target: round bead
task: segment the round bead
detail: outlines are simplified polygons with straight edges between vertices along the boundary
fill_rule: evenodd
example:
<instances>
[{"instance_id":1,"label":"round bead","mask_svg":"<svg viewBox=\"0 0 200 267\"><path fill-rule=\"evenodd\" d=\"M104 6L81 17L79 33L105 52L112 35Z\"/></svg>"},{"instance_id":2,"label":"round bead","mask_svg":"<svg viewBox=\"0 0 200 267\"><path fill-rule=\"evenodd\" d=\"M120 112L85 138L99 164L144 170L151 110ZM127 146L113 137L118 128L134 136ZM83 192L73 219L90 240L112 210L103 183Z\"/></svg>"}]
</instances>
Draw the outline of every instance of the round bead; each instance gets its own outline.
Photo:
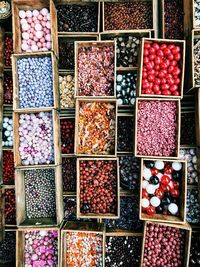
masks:
<instances>
[{"instance_id":1,"label":"round bead","mask_svg":"<svg viewBox=\"0 0 200 267\"><path fill-rule=\"evenodd\" d=\"M156 189L154 185L148 184L146 188L146 191L150 194L154 194Z\"/></svg>"},{"instance_id":2,"label":"round bead","mask_svg":"<svg viewBox=\"0 0 200 267\"><path fill-rule=\"evenodd\" d=\"M150 183L146 180L143 180L142 183L142 188L145 189L146 189L146 188L149 184Z\"/></svg>"},{"instance_id":3,"label":"round bead","mask_svg":"<svg viewBox=\"0 0 200 267\"><path fill-rule=\"evenodd\" d=\"M172 204L169 204L168 208L169 212L173 215L177 214L178 210L178 206L174 203L170 203Z\"/></svg>"},{"instance_id":4,"label":"round bead","mask_svg":"<svg viewBox=\"0 0 200 267\"><path fill-rule=\"evenodd\" d=\"M155 196L151 198L150 201L151 205L155 207L158 207L159 206L161 202L159 198Z\"/></svg>"},{"instance_id":5,"label":"round bead","mask_svg":"<svg viewBox=\"0 0 200 267\"><path fill-rule=\"evenodd\" d=\"M180 162L173 162L172 164L172 168L176 171L180 171L182 168L182 163Z\"/></svg>"},{"instance_id":6,"label":"round bead","mask_svg":"<svg viewBox=\"0 0 200 267\"><path fill-rule=\"evenodd\" d=\"M157 170L162 170L164 167L164 162L162 161L156 161L155 164L155 168L159 169Z\"/></svg>"},{"instance_id":7,"label":"round bead","mask_svg":"<svg viewBox=\"0 0 200 267\"><path fill-rule=\"evenodd\" d=\"M148 199L144 198L141 200L141 204L143 208L147 208L149 205L150 204Z\"/></svg>"},{"instance_id":8,"label":"round bead","mask_svg":"<svg viewBox=\"0 0 200 267\"><path fill-rule=\"evenodd\" d=\"M143 177L146 178L144 179L148 181L152 175L151 170L147 168L144 168L143 173Z\"/></svg>"}]
</instances>

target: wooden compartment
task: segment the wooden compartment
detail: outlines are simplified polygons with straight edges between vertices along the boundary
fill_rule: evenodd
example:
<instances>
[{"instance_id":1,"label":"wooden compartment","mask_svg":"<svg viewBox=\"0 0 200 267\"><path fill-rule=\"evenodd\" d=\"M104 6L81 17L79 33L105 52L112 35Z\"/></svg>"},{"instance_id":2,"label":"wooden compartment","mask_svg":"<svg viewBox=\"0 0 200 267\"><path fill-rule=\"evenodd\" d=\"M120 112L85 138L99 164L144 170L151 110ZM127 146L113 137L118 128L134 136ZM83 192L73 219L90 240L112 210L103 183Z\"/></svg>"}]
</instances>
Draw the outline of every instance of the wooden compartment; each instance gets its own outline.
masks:
<instances>
[{"instance_id":1,"label":"wooden compartment","mask_svg":"<svg viewBox=\"0 0 200 267\"><path fill-rule=\"evenodd\" d=\"M74 156L62 155L62 172L63 188L63 195L76 196L76 157ZM67 163L71 162L70 174L71 175L63 174L64 167L65 169L66 167L63 163L64 160L68 160L69 162ZM72 181L71 179L73 179L73 181L72 185L70 187L75 189L70 191L69 186L67 190L65 186L63 185L68 183L69 185ZM68 179L66 183L65 181L64 183L64 177L67 178L69 178L69 181ZM74 174L72 170L71 169L72 167L74 171ZM73 178L72 176L73 173Z\"/></svg>"},{"instance_id":2,"label":"wooden compartment","mask_svg":"<svg viewBox=\"0 0 200 267\"><path fill-rule=\"evenodd\" d=\"M182 164L182 177L181 181L180 192L181 194L179 198L180 200L179 211L180 215L178 217L174 215L155 214L151 216L146 213L145 214L142 210L142 203L141 205L142 197L142 188L143 174L144 162L150 160L150 159L142 158L141 160L141 164L140 189L140 201L139 212L139 216L141 220L149 220L157 222L164 222L178 224L182 224L186 222L186 210L187 190L187 162L182 160L171 160L167 159L163 161L166 162L171 162L169 163L176 162L181 162ZM156 159L151 159L151 162L152 161L156 161Z\"/></svg>"},{"instance_id":3,"label":"wooden compartment","mask_svg":"<svg viewBox=\"0 0 200 267\"><path fill-rule=\"evenodd\" d=\"M4 233L5 235L4 226L4 222L5 224L4 217L4 196L3 198L4 188L3 190L2 185L0 185L0 242L3 238L4 240Z\"/></svg>"},{"instance_id":4,"label":"wooden compartment","mask_svg":"<svg viewBox=\"0 0 200 267\"><path fill-rule=\"evenodd\" d=\"M24 262L25 256L25 247L24 249L25 243L25 233L28 231L57 231L58 237L57 243L58 257L58 265L55 266L60 266L60 229L57 227L49 227L51 228L46 227L44 228L31 228L21 229L17 229L16 234L16 267L23 267L25 266Z\"/></svg>"},{"instance_id":5,"label":"wooden compartment","mask_svg":"<svg viewBox=\"0 0 200 267\"><path fill-rule=\"evenodd\" d=\"M52 131L53 136L54 150L54 163L47 165L49 164L39 165L29 165L25 167L28 168L42 168L46 166L50 167L61 164L61 160L60 143L61 143L60 138L60 131L59 116L57 111L51 109L47 110L39 109L35 111L29 110L27 109L26 111L22 111L22 110L14 112L13 115L13 123L14 135L13 133L14 139L14 156L15 168L23 168L26 166L22 165L22 161L20 156L19 149L20 142L18 128L19 130L19 118L20 114L29 114L33 113L35 114L41 112L48 112L52 113L53 129L53 133Z\"/></svg>"},{"instance_id":6,"label":"wooden compartment","mask_svg":"<svg viewBox=\"0 0 200 267\"><path fill-rule=\"evenodd\" d=\"M149 29L147 30L156 31L157 29L157 24L156 7L156 1L154 0L142 0L142 2L150 2L151 4L151 9L152 9L150 13L152 14L152 22L151 20L152 27ZM105 26L105 19L107 14L105 12L105 6L107 3L103 1L102 6L102 15L103 27L102 31L107 33L111 33L113 32L117 33L123 31L118 29L111 30L107 30ZM116 4L122 2L120 3L125 3L136 2L136 0L129 0L131 1L123 0L118 0ZM136 28L139 30L143 30L143 28ZM135 30L133 29L128 29L131 30Z\"/></svg>"},{"instance_id":7,"label":"wooden compartment","mask_svg":"<svg viewBox=\"0 0 200 267\"><path fill-rule=\"evenodd\" d=\"M4 117L8 117L10 120L11 118L13 123L13 117L12 112L10 109L4 109L3 111L3 105L2 107L2 118L1 117L1 108L0 111L0 123L1 123L0 128L0 148L2 145L2 149L4 150L8 150L12 149L13 146L9 146L9 145L7 146L2 144L2 141L4 141L3 137L3 133L5 128L3 126L3 121ZM13 124L12 125L11 127L13 127ZM12 131L10 132L13 132L13 128ZM2 119L2 122L1 120Z\"/></svg>"},{"instance_id":8,"label":"wooden compartment","mask_svg":"<svg viewBox=\"0 0 200 267\"><path fill-rule=\"evenodd\" d=\"M93 156L98 157L102 156L103 157L107 157L116 156L117 146L117 109L116 100L112 99L100 99L96 98L92 99L86 98L78 98L76 101L76 112L75 117L76 115L75 122L75 155L80 156ZM79 153L79 144L80 140L79 135L79 121L80 103L83 103L81 102L88 103L100 102L103 103L110 103L114 105L115 107L115 141L114 139L115 147L113 153L107 154L83 154Z\"/></svg>"},{"instance_id":9,"label":"wooden compartment","mask_svg":"<svg viewBox=\"0 0 200 267\"><path fill-rule=\"evenodd\" d=\"M14 190L15 192L15 209L16 207L16 194L15 185L3 185L2 190L2 194L3 198L2 201L3 213L2 220L3 218L3 223L4 227L12 228L16 228L16 219L15 222L13 220L11 223L7 223L6 221L5 210L5 194L6 190ZM15 215L16 213L16 208L15 210Z\"/></svg>"},{"instance_id":10,"label":"wooden compartment","mask_svg":"<svg viewBox=\"0 0 200 267\"><path fill-rule=\"evenodd\" d=\"M195 109L195 113L196 129L196 142L197 146L200 146L200 88L198 88L196 92L195 102L196 101L195 105L196 111Z\"/></svg>"},{"instance_id":11,"label":"wooden compartment","mask_svg":"<svg viewBox=\"0 0 200 267\"><path fill-rule=\"evenodd\" d=\"M65 137L66 142L68 138L69 139L72 141L73 145L73 151L72 151L68 153L64 153L62 150L62 144L63 146L62 139L62 128L61 128L60 128L61 139L61 152L62 156L73 156L74 154L74 143L75 135L73 136L72 132L75 132L75 117L73 116L63 116L65 117L60 117L60 126L61 127L61 122L63 120L69 121L73 123L74 127L70 133L69 132L69 137L67 137L69 138Z\"/></svg>"},{"instance_id":12,"label":"wooden compartment","mask_svg":"<svg viewBox=\"0 0 200 267\"><path fill-rule=\"evenodd\" d=\"M184 261L183 265L180 266L184 267L188 267L189 265L189 258L190 252L189 254L191 242L191 236L192 230L189 224L185 223L186 224L181 225L166 223L159 223L150 221L146 221L144 227L144 231L142 247L141 260L141 262L140 267L144 266L143 265L143 263L145 248L145 242L147 231L147 224L161 225L163 226L177 228L185 231L186 232L185 243Z\"/></svg>"},{"instance_id":13,"label":"wooden compartment","mask_svg":"<svg viewBox=\"0 0 200 267\"><path fill-rule=\"evenodd\" d=\"M196 111L190 110L182 110L181 113L181 127L182 125L181 132L181 138L180 145L184 147L189 146L194 146L198 145L199 140L198 139L198 132L197 134L198 128L198 123L196 119L196 118L198 115L199 114L194 112ZM191 135L191 132L187 132L187 129L190 129L193 128L193 135ZM194 107L197 108L197 105ZM185 118L189 117L188 118L188 119ZM185 132L186 134L183 133Z\"/></svg>"},{"instance_id":14,"label":"wooden compartment","mask_svg":"<svg viewBox=\"0 0 200 267\"><path fill-rule=\"evenodd\" d=\"M174 159L178 159L179 158L180 144L180 136L181 120L180 115L181 111L180 100L178 99L167 99L162 98L158 99L154 98L136 98L135 113L135 148L134 153L136 157L142 157L155 159L153 158L165 158L165 157L161 156L143 155L138 154L137 147L137 128L138 122L137 124L138 114L138 102L141 101L170 101L168 102L175 101L177 104L177 124L176 135L177 133L176 140L176 155L174 156L166 157L168 158Z\"/></svg>"},{"instance_id":15,"label":"wooden compartment","mask_svg":"<svg viewBox=\"0 0 200 267\"><path fill-rule=\"evenodd\" d=\"M77 208L77 216L78 218L93 219L116 219L120 217L120 190L119 171L119 159L117 158L78 158L77 161L77 184L76 188ZM116 163L116 184L117 182L116 191L116 211L115 215L114 213L81 213L80 204L80 195L81 191L80 184L80 162L83 161L90 161L88 160L103 161L115 161Z\"/></svg>"},{"instance_id":16,"label":"wooden compartment","mask_svg":"<svg viewBox=\"0 0 200 267\"><path fill-rule=\"evenodd\" d=\"M193 29L197 29L200 28L200 22L198 26L195 22L195 0L190 0L188 4L190 4L191 16L192 23L192 27ZM188 0L184 0L186 1Z\"/></svg>"},{"instance_id":17,"label":"wooden compartment","mask_svg":"<svg viewBox=\"0 0 200 267\"><path fill-rule=\"evenodd\" d=\"M116 41L76 41L75 44L75 95L76 97L79 96L83 98L85 97L88 98L115 98L116 96ZM80 96L78 81L79 77L78 59L79 51L80 48L89 48L94 47L101 48L106 46L113 46L114 48L114 71L113 69L114 80L112 85L113 89L113 94L108 96L107 95L99 96L89 95L91 96Z\"/></svg>"},{"instance_id":18,"label":"wooden compartment","mask_svg":"<svg viewBox=\"0 0 200 267\"><path fill-rule=\"evenodd\" d=\"M200 85L200 72L199 74L200 68L200 67L195 69L195 61L196 55L194 51L195 47L197 44L198 43L200 43L200 29L193 29L192 32L189 42L191 42L191 46L189 46L188 51L188 55L189 55L188 59L189 69L189 73L188 77L189 81L189 88L198 88ZM197 50L197 54L198 52L200 50ZM197 78L199 81L199 82L197 82ZM196 40L197 40L198 40L197 43ZM198 56L197 59L198 61ZM195 45L195 41L196 43ZM189 60L190 58L190 62ZM194 77L196 76L196 78ZM195 74L196 72L196 75Z\"/></svg>"},{"instance_id":19,"label":"wooden compartment","mask_svg":"<svg viewBox=\"0 0 200 267\"><path fill-rule=\"evenodd\" d=\"M3 240L0 241L0 247L2 247L6 246L4 245L9 243L7 251L9 251L9 255L3 255L3 259L2 257L0 260L1 267L7 267L7 266L11 267L15 267L16 259L15 247L16 245L16 230L14 229L5 229L4 233L4 237ZM8 235L12 234L12 236L13 240L10 239L11 236ZM1 250L1 254L2 256L2 252ZM13 251L10 250L13 249ZM6 257L7 259L7 260L5 259Z\"/></svg>"},{"instance_id":20,"label":"wooden compartment","mask_svg":"<svg viewBox=\"0 0 200 267\"><path fill-rule=\"evenodd\" d=\"M12 63L13 83L13 108L15 111L18 110L26 110L26 109L30 110L35 111L41 108L42 109L46 110L51 108L58 109L60 105L59 105L58 78L57 59L54 54L53 52L38 52L36 53L16 54L15 53L12 57ZM28 58L41 58L43 57L47 57L51 58L52 68L52 80L53 100L53 106L51 107L46 107L24 108L20 108L20 101L19 94L20 96L19 88L18 73L17 62L19 59Z\"/></svg>"},{"instance_id":21,"label":"wooden compartment","mask_svg":"<svg viewBox=\"0 0 200 267\"><path fill-rule=\"evenodd\" d=\"M138 59L139 65L138 77L140 77L137 80L137 96L141 97L160 98L181 99L183 96L184 77L185 65L185 41L181 40L161 39L157 39L143 38L141 41L140 51ZM155 43L162 44L164 43L170 45L168 44L173 44L181 46L181 59L180 63L181 67L181 75L180 79L179 90L178 90L180 94L179 96L167 95L161 95L143 94L142 91L142 77L143 69L144 49L144 45L145 43L149 43L150 44Z\"/></svg>"},{"instance_id":22,"label":"wooden compartment","mask_svg":"<svg viewBox=\"0 0 200 267\"><path fill-rule=\"evenodd\" d=\"M56 2L56 6L61 5L73 5L90 6L95 6L95 4L98 8L97 15L97 31L91 32L75 32L71 31L67 32L59 32L58 30L58 35L80 35L92 35L99 34L100 30L100 1L91 2L85 1L78 1L74 0L70 1L66 0L58 0L54 2Z\"/></svg>"},{"instance_id":23,"label":"wooden compartment","mask_svg":"<svg viewBox=\"0 0 200 267\"><path fill-rule=\"evenodd\" d=\"M28 218L27 212L26 209L26 203L25 182L25 172L27 171L31 171L31 169L17 169L15 170L16 188L16 205L17 223L18 227L44 227L55 226L59 225L62 221L63 217L63 203L62 194L63 196L62 187L62 179L61 166L56 166L58 167L50 167L40 168L44 170L44 169L48 170L50 169L54 169L55 191L56 211L54 217L40 218Z\"/></svg>"},{"instance_id":24,"label":"wooden compartment","mask_svg":"<svg viewBox=\"0 0 200 267\"><path fill-rule=\"evenodd\" d=\"M21 46L22 41L21 36L21 28L19 15L19 11L22 10L32 10L37 9L39 10L43 8L48 8L50 12L51 22L51 31L52 45L52 49L50 50L54 51L56 56L58 56L58 48L57 35L58 37L57 30L57 13L53 0L33 0L28 2L24 0L13 0L12 7L12 15L13 35L13 41L14 53L18 54L23 52L22 51Z\"/></svg>"},{"instance_id":25,"label":"wooden compartment","mask_svg":"<svg viewBox=\"0 0 200 267\"><path fill-rule=\"evenodd\" d=\"M150 38L151 36L151 31L149 30L122 30L124 31L110 32L102 32L100 35L100 40L104 41L105 40L117 40L117 37L126 37L130 36L135 37L139 39L146 38ZM130 71L137 70L138 64L138 60L135 65L130 67L126 67L118 66L116 68L117 72L120 71ZM138 57L139 55L139 44L138 46ZM117 43L116 41L116 45L117 47ZM117 54L116 57L117 59Z\"/></svg>"},{"instance_id":26,"label":"wooden compartment","mask_svg":"<svg viewBox=\"0 0 200 267\"><path fill-rule=\"evenodd\" d=\"M104 225L99 223L85 222L67 222L61 231L61 265L59 265L63 267L67 266L66 258L66 254L67 246L66 241L68 233L74 233L76 234L81 233L86 235L89 234L97 234L102 236L102 264L101 266L105 267L104 257L105 255L105 227Z\"/></svg>"}]
</instances>

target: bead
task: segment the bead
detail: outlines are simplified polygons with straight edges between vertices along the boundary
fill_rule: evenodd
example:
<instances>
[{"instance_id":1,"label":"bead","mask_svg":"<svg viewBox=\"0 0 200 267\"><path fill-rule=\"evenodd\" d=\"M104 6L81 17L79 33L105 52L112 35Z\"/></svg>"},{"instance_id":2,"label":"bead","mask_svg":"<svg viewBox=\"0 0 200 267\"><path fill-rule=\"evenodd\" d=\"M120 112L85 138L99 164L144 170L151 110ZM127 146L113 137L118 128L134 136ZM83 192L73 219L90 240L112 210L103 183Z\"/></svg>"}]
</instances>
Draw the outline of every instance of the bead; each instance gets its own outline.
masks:
<instances>
[{"instance_id":1,"label":"bead","mask_svg":"<svg viewBox=\"0 0 200 267\"><path fill-rule=\"evenodd\" d=\"M155 169L156 167L159 171L160 170L164 168L164 162L162 161L156 161L155 164Z\"/></svg>"},{"instance_id":2,"label":"bead","mask_svg":"<svg viewBox=\"0 0 200 267\"><path fill-rule=\"evenodd\" d=\"M150 203L148 199L143 198L141 201L141 204L143 208L147 208L148 207Z\"/></svg>"},{"instance_id":3,"label":"bead","mask_svg":"<svg viewBox=\"0 0 200 267\"><path fill-rule=\"evenodd\" d=\"M147 185L146 189L149 194L154 194L156 189L154 185L148 184L150 185Z\"/></svg>"},{"instance_id":4,"label":"bead","mask_svg":"<svg viewBox=\"0 0 200 267\"><path fill-rule=\"evenodd\" d=\"M161 202L159 198L154 196L154 198L153 196L150 200L151 205L155 207L158 207L159 206Z\"/></svg>"},{"instance_id":5,"label":"bead","mask_svg":"<svg viewBox=\"0 0 200 267\"><path fill-rule=\"evenodd\" d=\"M176 171L180 171L182 168L182 163L178 162L173 162L172 164L172 168Z\"/></svg>"},{"instance_id":6,"label":"bead","mask_svg":"<svg viewBox=\"0 0 200 267\"><path fill-rule=\"evenodd\" d=\"M122 152L129 152L133 151L133 138L134 132L133 134L134 125L134 121L133 117L118 116L117 131L117 151Z\"/></svg>"},{"instance_id":7,"label":"bead","mask_svg":"<svg viewBox=\"0 0 200 267\"><path fill-rule=\"evenodd\" d=\"M143 177L146 178L144 179L148 181L152 175L151 171L149 170L151 169L145 168L143 171Z\"/></svg>"},{"instance_id":8,"label":"bead","mask_svg":"<svg viewBox=\"0 0 200 267\"><path fill-rule=\"evenodd\" d=\"M61 134L61 150L62 154L73 154L74 152L74 136L75 124L75 120L73 119L62 119L60 120Z\"/></svg>"},{"instance_id":9,"label":"bead","mask_svg":"<svg viewBox=\"0 0 200 267\"><path fill-rule=\"evenodd\" d=\"M168 209L171 214L174 215L178 212L178 206L176 204L172 203L170 205L169 203Z\"/></svg>"}]
</instances>

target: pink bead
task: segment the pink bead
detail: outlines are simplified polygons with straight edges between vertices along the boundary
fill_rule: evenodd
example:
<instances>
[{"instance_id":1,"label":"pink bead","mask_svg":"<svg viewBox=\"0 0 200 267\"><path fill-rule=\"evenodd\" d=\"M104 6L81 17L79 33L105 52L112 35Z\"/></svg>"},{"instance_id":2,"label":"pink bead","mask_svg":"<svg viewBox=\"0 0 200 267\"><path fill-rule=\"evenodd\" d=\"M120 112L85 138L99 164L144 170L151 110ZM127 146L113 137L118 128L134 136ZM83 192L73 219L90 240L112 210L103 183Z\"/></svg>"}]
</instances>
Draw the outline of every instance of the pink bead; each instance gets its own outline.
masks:
<instances>
[{"instance_id":1,"label":"pink bead","mask_svg":"<svg viewBox=\"0 0 200 267\"><path fill-rule=\"evenodd\" d=\"M39 42L37 42L38 49L39 48L43 47L41 46L43 45Z\"/></svg>"},{"instance_id":2,"label":"pink bead","mask_svg":"<svg viewBox=\"0 0 200 267\"><path fill-rule=\"evenodd\" d=\"M45 41L44 37L42 37L41 39L40 37L40 42L43 44Z\"/></svg>"},{"instance_id":3,"label":"pink bead","mask_svg":"<svg viewBox=\"0 0 200 267\"><path fill-rule=\"evenodd\" d=\"M30 16L28 19L27 17L27 21L30 25L32 22L32 18Z\"/></svg>"},{"instance_id":4,"label":"pink bead","mask_svg":"<svg viewBox=\"0 0 200 267\"><path fill-rule=\"evenodd\" d=\"M29 35L30 39L33 39L33 33L30 33Z\"/></svg>"},{"instance_id":5,"label":"pink bead","mask_svg":"<svg viewBox=\"0 0 200 267\"><path fill-rule=\"evenodd\" d=\"M43 21L47 22L45 21L47 21L47 17L45 15L43 18Z\"/></svg>"},{"instance_id":6,"label":"pink bead","mask_svg":"<svg viewBox=\"0 0 200 267\"><path fill-rule=\"evenodd\" d=\"M39 39L35 36L34 36L33 40L36 42L38 42Z\"/></svg>"},{"instance_id":7,"label":"pink bead","mask_svg":"<svg viewBox=\"0 0 200 267\"><path fill-rule=\"evenodd\" d=\"M30 38L28 41L27 39L27 44L30 45L31 45L31 41L32 42Z\"/></svg>"},{"instance_id":8,"label":"pink bead","mask_svg":"<svg viewBox=\"0 0 200 267\"><path fill-rule=\"evenodd\" d=\"M33 27L34 29L35 24L33 21L31 24L32 29Z\"/></svg>"},{"instance_id":9,"label":"pink bead","mask_svg":"<svg viewBox=\"0 0 200 267\"><path fill-rule=\"evenodd\" d=\"M46 22L45 21L41 21L41 24L44 28L46 26Z\"/></svg>"},{"instance_id":10,"label":"pink bead","mask_svg":"<svg viewBox=\"0 0 200 267\"><path fill-rule=\"evenodd\" d=\"M31 46L34 45L36 45L35 41L31 40Z\"/></svg>"},{"instance_id":11,"label":"pink bead","mask_svg":"<svg viewBox=\"0 0 200 267\"><path fill-rule=\"evenodd\" d=\"M51 28L51 24L48 20L46 23L46 26L49 30Z\"/></svg>"},{"instance_id":12,"label":"pink bead","mask_svg":"<svg viewBox=\"0 0 200 267\"><path fill-rule=\"evenodd\" d=\"M38 16L38 20L42 20L43 18L43 17L40 13Z\"/></svg>"},{"instance_id":13,"label":"pink bead","mask_svg":"<svg viewBox=\"0 0 200 267\"><path fill-rule=\"evenodd\" d=\"M51 49L51 42L47 42L46 45L47 49Z\"/></svg>"},{"instance_id":14,"label":"pink bead","mask_svg":"<svg viewBox=\"0 0 200 267\"><path fill-rule=\"evenodd\" d=\"M50 30L48 29L46 29L46 34L50 34Z\"/></svg>"}]
</instances>

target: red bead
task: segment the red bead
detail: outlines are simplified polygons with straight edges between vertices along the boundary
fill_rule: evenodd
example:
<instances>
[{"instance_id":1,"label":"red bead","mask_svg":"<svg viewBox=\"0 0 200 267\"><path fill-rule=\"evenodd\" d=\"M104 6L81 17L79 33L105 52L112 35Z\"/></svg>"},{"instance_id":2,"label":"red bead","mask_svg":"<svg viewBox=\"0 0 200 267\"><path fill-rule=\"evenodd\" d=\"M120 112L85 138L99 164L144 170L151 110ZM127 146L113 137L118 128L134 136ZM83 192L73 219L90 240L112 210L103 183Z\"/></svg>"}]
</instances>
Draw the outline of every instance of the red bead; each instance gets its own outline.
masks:
<instances>
[{"instance_id":1,"label":"red bead","mask_svg":"<svg viewBox=\"0 0 200 267\"><path fill-rule=\"evenodd\" d=\"M174 55L174 59L177 61L180 61L181 57L181 55L182 54L178 53Z\"/></svg>"},{"instance_id":2,"label":"red bead","mask_svg":"<svg viewBox=\"0 0 200 267\"><path fill-rule=\"evenodd\" d=\"M156 212L155 207L154 207L150 205L150 206L146 208L146 211L148 215L154 215Z\"/></svg>"},{"instance_id":3,"label":"red bead","mask_svg":"<svg viewBox=\"0 0 200 267\"><path fill-rule=\"evenodd\" d=\"M144 48L149 49L151 47L150 43L144 43Z\"/></svg>"},{"instance_id":4,"label":"red bead","mask_svg":"<svg viewBox=\"0 0 200 267\"><path fill-rule=\"evenodd\" d=\"M155 54L156 52L155 48L151 47L149 50L150 55L151 54Z\"/></svg>"},{"instance_id":5,"label":"red bead","mask_svg":"<svg viewBox=\"0 0 200 267\"><path fill-rule=\"evenodd\" d=\"M171 51L169 48L165 48L164 50L164 54L167 55L168 55L172 52Z\"/></svg>"},{"instance_id":6,"label":"red bead","mask_svg":"<svg viewBox=\"0 0 200 267\"><path fill-rule=\"evenodd\" d=\"M181 184L177 181L173 181L173 185L175 189L179 189L180 185Z\"/></svg>"},{"instance_id":7,"label":"red bead","mask_svg":"<svg viewBox=\"0 0 200 267\"><path fill-rule=\"evenodd\" d=\"M171 62L174 58L174 55L170 53L170 55L169 53L167 57Z\"/></svg>"},{"instance_id":8,"label":"red bead","mask_svg":"<svg viewBox=\"0 0 200 267\"><path fill-rule=\"evenodd\" d=\"M173 92L178 90L178 86L174 84L170 86L170 91Z\"/></svg>"},{"instance_id":9,"label":"red bead","mask_svg":"<svg viewBox=\"0 0 200 267\"><path fill-rule=\"evenodd\" d=\"M151 169L152 176L155 176L159 173L158 169L154 167L154 168Z\"/></svg>"},{"instance_id":10,"label":"red bead","mask_svg":"<svg viewBox=\"0 0 200 267\"><path fill-rule=\"evenodd\" d=\"M180 194L179 190L178 190L174 188L175 189L170 190L170 193L172 197L177 198L178 198Z\"/></svg>"},{"instance_id":11,"label":"red bead","mask_svg":"<svg viewBox=\"0 0 200 267\"><path fill-rule=\"evenodd\" d=\"M161 50L163 50L167 48L167 45L163 43L160 47Z\"/></svg>"},{"instance_id":12,"label":"red bead","mask_svg":"<svg viewBox=\"0 0 200 267\"><path fill-rule=\"evenodd\" d=\"M142 198L146 198L149 199L149 195L146 190L147 189L142 189Z\"/></svg>"},{"instance_id":13,"label":"red bead","mask_svg":"<svg viewBox=\"0 0 200 267\"><path fill-rule=\"evenodd\" d=\"M166 166L164 170L164 174L172 174L173 170L170 166Z\"/></svg>"},{"instance_id":14,"label":"red bead","mask_svg":"<svg viewBox=\"0 0 200 267\"><path fill-rule=\"evenodd\" d=\"M158 43L153 43L152 47L156 50L159 50L160 47Z\"/></svg>"},{"instance_id":15,"label":"red bead","mask_svg":"<svg viewBox=\"0 0 200 267\"><path fill-rule=\"evenodd\" d=\"M170 181L171 180L169 176L165 175L164 174L161 178L161 183L164 185L168 185Z\"/></svg>"},{"instance_id":16,"label":"red bead","mask_svg":"<svg viewBox=\"0 0 200 267\"><path fill-rule=\"evenodd\" d=\"M174 91L173 94L175 96L179 96L181 94L177 91Z\"/></svg>"},{"instance_id":17,"label":"red bead","mask_svg":"<svg viewBox=\"0 0 200 267\"><path fill-rule=\"evenodd\" d=\"M163 93L163 95L171 95L171 92L168 90L164 90Z\"/></svg>"},{"instance_id":18,"label":"red bead","mask_svg":"<svg viewBox=\"0 0 200 267\"><path fill-rule=\"evenodd\" d=\"M144 53L143 51L144 56L148 56L149 54L149 53L148 49L144 49Z\"/></svg>"},{"instance_id":19,"label":"red bead","mask_svg":"<svg viewBox=\"0 0 200 267\"><path fill-rule=\"evenodd\" d=\"M155 192L155 194L158 198L162 198L164 194L164 192L162 188L157 188Z\"/></svg>"}]
</instances>

